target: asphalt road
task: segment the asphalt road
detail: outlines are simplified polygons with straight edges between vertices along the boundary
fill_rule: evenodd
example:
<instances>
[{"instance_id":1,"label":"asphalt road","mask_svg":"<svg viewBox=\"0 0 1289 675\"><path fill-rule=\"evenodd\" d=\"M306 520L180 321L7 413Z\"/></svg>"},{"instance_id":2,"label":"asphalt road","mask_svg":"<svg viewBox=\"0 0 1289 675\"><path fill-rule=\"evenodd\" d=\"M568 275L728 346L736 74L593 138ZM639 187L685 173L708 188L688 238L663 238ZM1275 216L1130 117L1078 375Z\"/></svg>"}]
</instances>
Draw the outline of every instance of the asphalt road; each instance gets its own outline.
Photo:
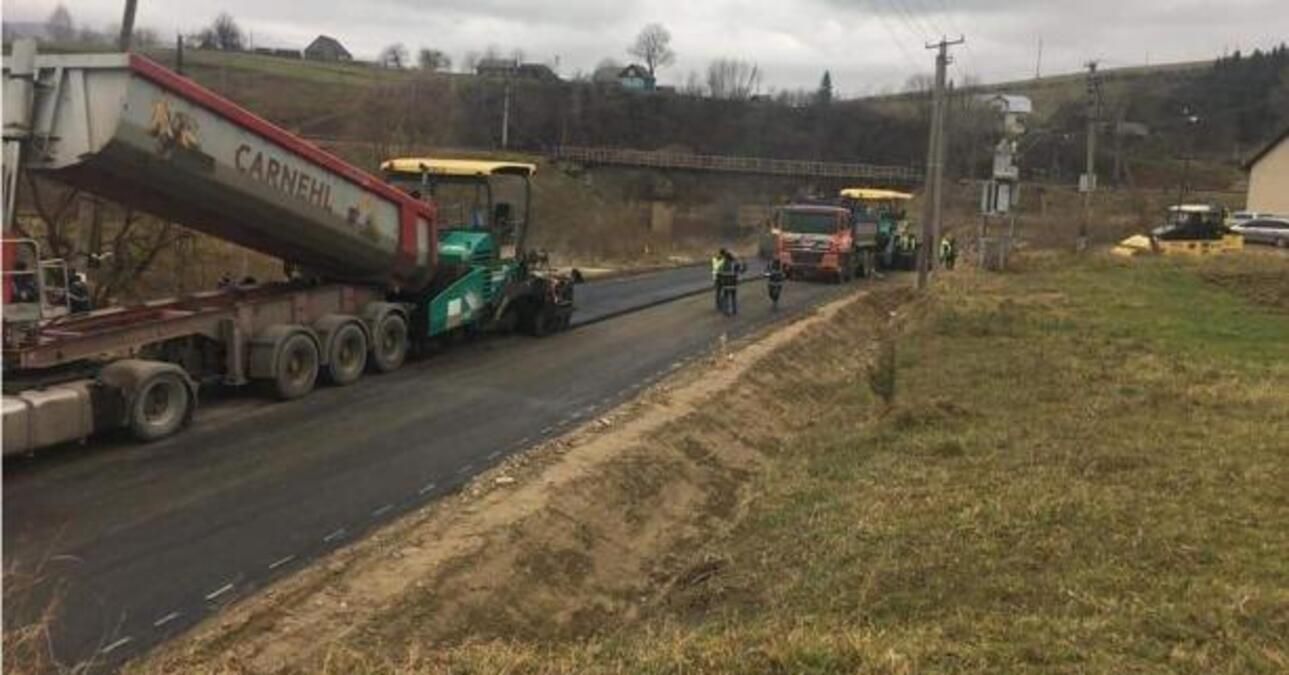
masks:
<instances>
[{"instance_id":1,"label":"asphalt road","mask_svg":"<svg viewBox=\"0 0 1289 675\"><path fill-rule=\"evenodd\" d=\"M65 664L96 657L108 668L187 629L226 604L454 488L502 459L622 401L688 359L708 351L723 332L734 338L844 292L841 286L789 283L780 311L771 312L759 282L744 287L740 317L716 315L707 289L707 269L690 268L579 286L581 328L544 339L517 337L485 338L412 362L394 374L367 377L349 388L322 388L302 400L282 404L244 394L205 406L193 428L176 437L146 446L108 437L82 447L59 448L4 464L3 523L5 571L39 576L38 590L18 597L6 592L4 617L7 627L27 621L57 593L61 612L53 633L53 650ZM657 305L669 294L694 296ZM652 308L625 314L625 309L646 305Z\"/></svg>"}]
</instances>

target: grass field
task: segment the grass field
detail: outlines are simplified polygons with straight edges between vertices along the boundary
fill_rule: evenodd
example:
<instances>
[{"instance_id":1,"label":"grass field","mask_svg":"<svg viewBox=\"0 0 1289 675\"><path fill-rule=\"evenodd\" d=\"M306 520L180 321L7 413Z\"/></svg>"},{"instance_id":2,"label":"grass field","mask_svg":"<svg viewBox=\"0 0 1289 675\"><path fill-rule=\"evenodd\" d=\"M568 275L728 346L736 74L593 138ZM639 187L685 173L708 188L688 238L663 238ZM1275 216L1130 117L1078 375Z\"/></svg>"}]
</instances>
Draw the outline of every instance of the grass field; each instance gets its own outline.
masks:
<instances>
[{"instance_id":1,"label":"grass field","mask_svg":"<svg viewBox=\"0 0 1289 675\"><path fill-rule=\"evenodd\" d=\"M688 573L630 620L595 620L576 633L529 640L485 629L466 641L422 639L402 621L396 643L367 636L332 650L323 669L333 672L761 672L806 673L969 671L1265 673L1289 670L1289 385L1289 313L1279 300L1289 288L1284 256L1250 256L1234 261L1027 259L1023 272L988 276L964 271L949 276L930 297L898 312L894 400L887 407L875 397L844 336L873 330L874 309L842 313L843 324L774 355L730 397L769 396L766 416L796 411L778 442L760 445L769 462L746 488L748 509L735 525L676 555ZM804 363L817 362L794 379L775 375L776 366Z\"/></svg>"}]
</instances>

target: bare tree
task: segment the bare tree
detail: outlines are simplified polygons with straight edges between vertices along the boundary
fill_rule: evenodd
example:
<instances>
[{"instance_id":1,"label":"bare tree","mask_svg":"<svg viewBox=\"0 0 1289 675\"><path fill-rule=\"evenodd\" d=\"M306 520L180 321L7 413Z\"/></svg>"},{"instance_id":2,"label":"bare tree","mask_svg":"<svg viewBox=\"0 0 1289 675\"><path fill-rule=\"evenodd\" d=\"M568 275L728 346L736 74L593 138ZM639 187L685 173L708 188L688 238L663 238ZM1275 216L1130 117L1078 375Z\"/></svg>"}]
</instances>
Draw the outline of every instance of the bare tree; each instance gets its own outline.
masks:
<instances>
[{"instance_id":1,"label":"bare tree","mask_svg":"<svg viewBox=\"0 0 1289 675\"><path fill-rule=\"evenodd\" d=\"M591 78L593 82L604 83L615 82L623 68L622 64L611 58L605 58L600 61L593 72Z\"/></svg>"},{"instance_id":2,"label":"bare tree","mask_svg":"<svg viewBox=\"0 0 1289 675\"><path fill-rule=\"evenodd\" d=\"M906 81L904 87L904 92L922 94L929 94L934 87L935 79L933 75L925 73L911 75Z\"/></svg>"},{"instance_id":3,"label":"bare tree","mask_svg":"<svg viewBox=\"0 0 1289 675\"><path fill-rule=\"evenodd\" d=\"M730 100L747 100L757 94L760 85L761 73L757 64L737 59L722 59L715 60L709 64L707 76L708 93L712 98Z\"/></svg>"},{"instance_id":4,"label":"bare tree","mask_svg":"<svg viewBox=\"0 0 1289 675\"><path fill-rule=\"evenodd\" d=\"M651 76L655 76L657 68L668 66L674 62L675 54L670 48L671 34L665 27L657 23L652 23L645 26L638 35L632 46L627 50L628 54L644 61L645 65Z\"/></svg>"},{"instance_id":5,"label":"bare tree","mask_svg":"<svg viewBox=\"0 0 1289 675\"><path fill-rule=\"evenodd\" d=\"M395 69L403 69L408 65L409 59L408 49L401 43L395 43L388 46L381 51L378 59L381 66L386 68Z\"/></svg>"},{"instance_id":6,"label":"bare tree","mask_svg":"<svg viewBox=\"0 0 1289 675\"><path fill-rule=\"evenodd\" d=\"M71 15L64 5L58 4L46 21L46 32L52 41L62 43L71 42L76 39L77 35Z\"/></svg>"},{"instance_id":7,"label":"bare tree","mask_svg":"<svg viewBox=\"0 0 1289 675\"><path fill-rule=\"evenodd\" d=\"M481 56L479 52L471 50L466 52L461 62L462 72L469 73L474 73L481 58Z\"/></svg>"},{"instance_id":8,"label":"bare tree","mask_svg":"<svg viewBox=\"0 0 1289 675\"><path fill-rule=\"evenodd\" d=\"M198 47L205 49L216 49L226 51L243 51L245 42L242 31L232 16L225 11L218 15L209 27L202 30L198 35Z\"/></svg>"},{"instance_id":9,"label":"bare tree","mask_svg":"<svg viewBox=\"0 0 1289 675\"><path fill-rule=\"evenodd\" d=\"M443 52L439 50L427 48L421 48L418 52L418 65L420 69L429 72L434 72L450 70L451 66L451 60L449 56Z\"/></svg>"}]
</instances>

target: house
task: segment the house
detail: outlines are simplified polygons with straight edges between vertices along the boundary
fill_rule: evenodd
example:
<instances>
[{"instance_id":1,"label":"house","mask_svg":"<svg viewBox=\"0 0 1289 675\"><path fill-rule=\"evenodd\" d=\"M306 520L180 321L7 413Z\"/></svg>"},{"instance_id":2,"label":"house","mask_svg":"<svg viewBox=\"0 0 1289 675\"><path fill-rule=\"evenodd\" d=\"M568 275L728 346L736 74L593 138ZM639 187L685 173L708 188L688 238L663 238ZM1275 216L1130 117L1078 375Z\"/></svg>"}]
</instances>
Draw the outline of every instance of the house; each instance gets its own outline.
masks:
<instances>
[{"instance_id":1,"label":"house","mask_svg":"<svg viewBox=\"0 0 1289 675\"><path fill-rule=\"evenodd\" d=\"M352 55L334 38L324 35L319 35L304 51L304 58L308 60L325 61L352 61Z\"/></svg>"},{"instance_id":2,"label":"house","mask_svg":"<svg viewBox=\"0 0 1289 675\"><path fill-rule=\"evenodd\" d=\"M477 75L483 77L511 78L539 82L557 82L561 79L550 67L540 63L521 63L514 59L500 58L486 58L479 61L475 69Z\"/></svg>"},{"instance_id":3,"label":"house","mask_svg":"<svg viewBox=\"0 0 1289 675\"><path fill-rule=\"evenodd\" d=\"M1250 173L1246 210L1261 213L1272 213L1289 217L1289 125L1249 160L1245 167Z\"/></svg>"},{"instance_id":4,"label":"house","mask_svg":"<svg viewBox=\"0 0 1289 675\"><path fill-rule=\"evenodd\" d=\"M656 81L654 76L650 74L646 68L637 64L631 64L619 71L617 78L618 83L625 89L633 91L653 91L656 87Z\"/></svg>"},{"instance_id":5,"label":"house","mask_svg":"<svg viewBox=\"0 0 1289 675\"><path fill-rule=\"evenodd\" d=\"M479 60L476 66L475 71L478 76L485 77L510 77L514 75L520 65L516 59L500 58L484 58Z\"/></svg>"}]
</instances>

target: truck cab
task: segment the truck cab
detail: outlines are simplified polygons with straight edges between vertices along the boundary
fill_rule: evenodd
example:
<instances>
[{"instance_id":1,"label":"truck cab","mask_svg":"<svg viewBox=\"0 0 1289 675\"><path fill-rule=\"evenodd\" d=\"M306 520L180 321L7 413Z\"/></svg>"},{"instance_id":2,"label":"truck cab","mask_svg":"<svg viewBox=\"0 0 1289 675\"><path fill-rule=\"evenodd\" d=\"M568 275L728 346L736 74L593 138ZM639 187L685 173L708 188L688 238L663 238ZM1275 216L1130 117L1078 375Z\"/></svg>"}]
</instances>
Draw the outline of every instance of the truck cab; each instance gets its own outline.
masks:
<instances>
[{"instance_id":1,"label":"truck cab","mask_svg":"<svg viewBox=\"0 0 1289 675\"><path fill-rule=\"evenodd\" d=\"M771 227L777 231L776 254L790 278L821 277L843 282L867 275L874 271L877 228L875 223L859 221L850 210L841 206L829 204L794 204L777 208Z\"/></svg>"}]
</instances>

